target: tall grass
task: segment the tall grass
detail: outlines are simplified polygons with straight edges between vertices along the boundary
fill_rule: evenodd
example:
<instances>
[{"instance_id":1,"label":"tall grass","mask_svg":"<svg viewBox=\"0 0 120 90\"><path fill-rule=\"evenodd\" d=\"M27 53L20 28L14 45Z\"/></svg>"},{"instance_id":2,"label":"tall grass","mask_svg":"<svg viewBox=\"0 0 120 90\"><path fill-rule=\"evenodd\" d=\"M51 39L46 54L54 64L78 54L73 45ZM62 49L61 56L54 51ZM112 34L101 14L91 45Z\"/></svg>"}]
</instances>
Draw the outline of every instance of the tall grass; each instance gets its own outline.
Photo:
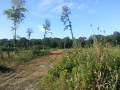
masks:
<instances>
[{"instance_id":1,"label":"tall grass","mask_svg":"<svg viewBox=\"0 0 120 90\"><path fill-rule=\"evenodd\" d=\"M113 90L111 89L119 90L120 88L120 47L114 48L108 46L108 44L105 45L107 46L102 46L100 42L99 43L95 37L93 47L85 49L80 48L74 50L70 52L72 53L67 53L62 56L62 62L58 63L57 64L52 67L54 68L49 69L48 74L38 83L36 87L40 89L49 89L66 90L71 90L75 89L79 90L84 89L96 89L100 90L102 89Z\"/></svg>"}]
</instances>

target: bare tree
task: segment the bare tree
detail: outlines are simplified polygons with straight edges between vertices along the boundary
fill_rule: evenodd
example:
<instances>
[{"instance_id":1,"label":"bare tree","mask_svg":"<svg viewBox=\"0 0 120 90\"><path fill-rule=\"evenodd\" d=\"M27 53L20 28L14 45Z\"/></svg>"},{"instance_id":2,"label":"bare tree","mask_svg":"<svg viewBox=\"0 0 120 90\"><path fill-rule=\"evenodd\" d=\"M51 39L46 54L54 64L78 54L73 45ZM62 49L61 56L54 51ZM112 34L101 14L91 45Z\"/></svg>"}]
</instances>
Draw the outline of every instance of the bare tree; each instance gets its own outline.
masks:
<instances>
[{"instance_id":1,"label":"bare tree","mask_svg":"<svg viewBox=\"0 0 120 90\"><path fill-rule=\"evenodd\" d=\"M50 22L47 18L45 21L45 25L44 23L43 27L45 31L44 34L44 39L46 36L46 34L51 33L52 34L51 30L50 32L51 28L50 29L51 23Z\"/></svg>"},{"instance_id":2,"label":"bare tree","mask_svg":"<svg viewBox=\"0 0 120 90\"><path fill-rule=\"evenodd\" d=\"M50 21L47 19L45 19L45 24L43 25L44 31L45 29L44 36L44 40L46 36L46 34L51 33L52 34L51 30L50 32L51 28L50 29L51 24ZM45 45L43 41L43 51L44 49L44 45Z\"/></svg>"},{"instance_id":3,"label":"bare tree","mask_svg":"<svg viewBox=\"0 0 120 90\"><path fill-rule=\"evenodd\" d=\"M30 48L30 37L32 32L33 34L33 30L30 28L28 28L26 34L27 32L28 39L28 43Z\"/></svg>"},{"instance_id":4,"label":"bare tree","mask_svg":"<svg viewBox=\"0 0 120 90\"><path fill-rule=\"evenodd\" d=\"M28 40L30 40L31 33L33 33L33 30L30 28L28 28L26 34L27 32Z\"/></svg>"},{"instance_id":5,"label":"bare tree","mask_svg":"<svg viewBox=\"0 0 120 90\"><path fill-rule=\"evenodd\" d=\"M65 26L64 31L69 29L71 31L72 39L74 39L73 34L72 28L72 24L71 23L73 22L70 21L69 16L71 13L70 9L66 6L63 6L62 8L63 12L62 10L61 20L64 24Z\"/></svg>"}]
</instances>

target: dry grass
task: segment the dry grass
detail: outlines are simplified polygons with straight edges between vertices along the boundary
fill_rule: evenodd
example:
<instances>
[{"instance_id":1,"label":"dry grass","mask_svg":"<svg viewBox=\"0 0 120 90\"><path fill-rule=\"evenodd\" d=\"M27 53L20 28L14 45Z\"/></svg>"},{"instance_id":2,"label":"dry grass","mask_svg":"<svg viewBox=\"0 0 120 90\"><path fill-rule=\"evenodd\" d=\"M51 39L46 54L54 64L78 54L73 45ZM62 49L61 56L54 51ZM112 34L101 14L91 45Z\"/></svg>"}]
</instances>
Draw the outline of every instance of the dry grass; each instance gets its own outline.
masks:
<instances>
[{"instance_id":1,"label":"dry grass","mask_svg":"<svg viewBox=\"0 0 120 90\"><path fill-rule=\"evenodd\" d=\"M35 83L43 77L47 72L48 68L49 68L55 63L60 61L60 55L65 51L61 50L56 50L54 51L50 51L50 55L39 57L41 58L37 58L33 60L29 63L32 63L28 65L22 65L11 67L14 71L15 69L15 72L2 73L0 76L0 90L14 90L12 89L17 90L25 89L27 90L31 89Z\"/></svg>"}]
</instances>

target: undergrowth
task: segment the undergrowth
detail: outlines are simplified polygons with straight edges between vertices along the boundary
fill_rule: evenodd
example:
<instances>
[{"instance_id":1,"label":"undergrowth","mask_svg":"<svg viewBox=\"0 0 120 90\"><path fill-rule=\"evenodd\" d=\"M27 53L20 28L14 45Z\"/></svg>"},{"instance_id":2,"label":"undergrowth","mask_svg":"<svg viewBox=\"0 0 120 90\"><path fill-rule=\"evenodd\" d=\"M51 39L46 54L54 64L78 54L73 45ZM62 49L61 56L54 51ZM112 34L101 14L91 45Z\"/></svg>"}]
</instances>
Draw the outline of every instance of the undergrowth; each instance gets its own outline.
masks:
<instances>
[{"instance_id":1,"label":"undergrowth","mask_svg":"<svg viewBox=\"0 0 120 90\"><path fill-rule=\"evenodd\" d=\"M43 77L43 79L39 81L35 87L38 89L63 90L72 90L91 89L95 89L99 90L103 89L112 90L119 90L120 88L120 48L118 47L115 49L111 47L106 44L106 46L102 46L100 42L99 43L95 37L93 47L85 49L81 48L77 49L74 49L71 53L67 53L62 56L63 57L62 62L60 62L54 65L53 68L49 69L47 75Z\"/></svg>"},{"instance_id":2,"label":"undergrowth","mask_svg":"<svg viewBox=\"0 0 120 90\"><path fill-rule=\"evenodd\" d=\"M43 51L32 49L31 50L25 51L19 51L19 53L15 54L13 53L15 52L10 52L10 56L9 58L6 52L3 52L3 59L0 60L0 67L6 67L7 68L19 65L23 64L27 64L31 63L31 59L32 61L33 59L41 56L48 55L49 53L49 51ZM1 68L0 70L1 72Z\"/></svg>"}]
</instances>

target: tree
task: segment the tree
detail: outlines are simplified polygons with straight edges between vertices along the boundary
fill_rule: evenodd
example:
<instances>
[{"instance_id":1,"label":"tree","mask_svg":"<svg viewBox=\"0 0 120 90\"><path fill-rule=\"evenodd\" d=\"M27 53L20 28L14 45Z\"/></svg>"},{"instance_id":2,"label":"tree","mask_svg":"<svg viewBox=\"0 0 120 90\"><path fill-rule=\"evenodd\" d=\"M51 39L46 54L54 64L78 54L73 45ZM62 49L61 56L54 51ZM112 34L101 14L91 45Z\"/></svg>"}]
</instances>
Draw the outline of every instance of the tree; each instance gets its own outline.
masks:
<instances>
[{"instance_id":1,"label":"tree","mask_svg":"<svg viewBox=\"0 0 120 90\"><path fill-rule=\"evenodd\" d=\"M71 13L70 9L66 6L63 6L62 8L63 12L62 10L61 20L64 24L65 25L64 32L67 28L67 31L69 29L71 31L72 39L74 39L73 34L72 28L72 24L70 23L72 23L69 18L69 14L71 14Z\"/></svg>"},{"instance_id":2,"label":"tree","mask_svg":"<svg viewBox=\"0 0 120 90\"><path fill-rule=\"evenodd\" d=\"M45 21L45 25L44 23L43 27L45 31L44 34L44 40L46 36L46 34L51 33L52 34L51 30L50 32L51 28L50 29L51 23L50 22L47 18ZM43 51L44 49L44 45L45 45L43 41Z\"/></svg>"},{"instance_id":3,"label":"tree","mask_svg":"<svg viewBox=\"0 0 120 90\"><path fill-rule=\"evenodd\" d=\"M3 59L3 52L1 46L0 49L0 59Z\"/></svg>"},{"instance_id":4,"label":"tree","mask_svg":"<svg viewBox=\"0 0 120 90\"><path fill-rule=\"evenodd\" d=\"M44 39L46 35L46 34L51 33L52 34L51 30L50 32L51 27L50 29L51 24L49 20L47 19L46 18L45 23L43 26L44 30L45 30L44 35Z\"/></svg>"},{"instance_id":5,"label":"tree","mask_svg":"<svg viewBox=\"0 0 120 90\"><path fill-rule=\"evenodd\" d=\"M13 21L13 25L12 30L14 30L15 34L14 32L14 38L15 36L14 41L14 49L16 54L16 35L17 25L21 23L19 22L22 22L23 21L25 17L24 12L28 11L26 10L28 9L24 8L25 4L25 0L11 0L11 5L12 3L11 8L11 9L6 10L5 9L3 13L7 15L8 19L12 20Z\"/></svg>"},{"instance_id":6,"label":"tree","mask_svg":"<svg viewBox=\"0 0 120 90\"><path fill-rule=\"evenodd\" d=\"M27 32L28 39L28 43L30 48L30 37L32 32L33 34L33 30L30 28L28 28L26 34Z\"/></svg>"},{"instance_id":7,"label":"tree","mask_svg":"<svg viewBox=\"0 0 120 90\"><path fill-rule=\"evenodd\" d=\"M120 32L117 31L116 30L113 34L115 41L116 45L118 45L120 41Z\"/></svg>"},{"instance_id":8,"label":"tree","mask_svg":"<svg viewBox=\"0 0 120 90\"><path fill-rule=\"evenodd\" d=\"M20 38L21 44L22 49L24 47L25 50L26 48L27 44L26 46L27 39L24 37L22 37Z\"/></svg>"},{"instance_id":9,"label":"tree","mask_svg":"<svg viewBox=\"0 0 120 90\"><path fill-rule=\"evenodd\" d=\"M27 32L28 40L30 40L31 33L33 33L33 30L30 28L28 28L26 34Z\"/></svg>"},{"instance_id":10,"label":"tree","mask_svg":"<svg viewBox=\"0 0 120 90\"><path fill-rule=\"evenodd\" d=\"M84 47L86 43L86 39L88 38L85 37L79 37L77 41L79 42L77 42L79 46L80 44L80 47Z\"/></svg>"}]
</instances>

